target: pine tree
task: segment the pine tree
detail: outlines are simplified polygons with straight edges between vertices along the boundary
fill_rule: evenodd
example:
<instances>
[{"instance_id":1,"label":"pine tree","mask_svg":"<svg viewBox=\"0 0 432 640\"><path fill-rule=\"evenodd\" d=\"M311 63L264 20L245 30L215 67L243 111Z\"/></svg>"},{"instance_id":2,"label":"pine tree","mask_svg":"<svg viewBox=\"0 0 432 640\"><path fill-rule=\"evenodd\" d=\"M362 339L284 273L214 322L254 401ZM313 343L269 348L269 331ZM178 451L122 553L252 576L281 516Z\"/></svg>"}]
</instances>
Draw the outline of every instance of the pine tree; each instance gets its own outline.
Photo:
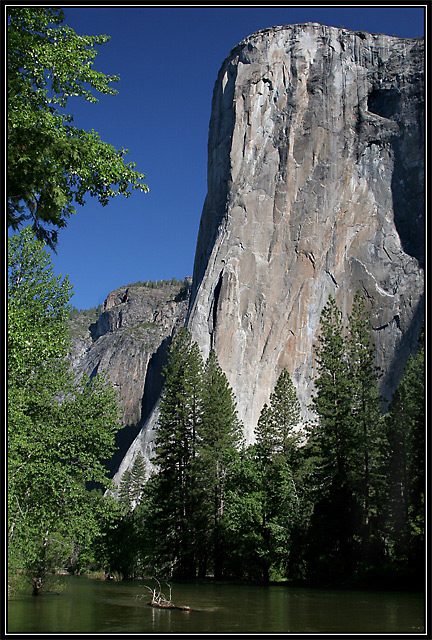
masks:
<instances>
[{"instance_id":1,"label":"pine tree","mask_svg":"<svg viewBox=\"0 0 432 640\"><path fill-rule=\"evenodd\" d=\"M359 504L354 492L352 472L356 469L357 455L360 444L357 437L353 417L353 387L350 370L347 344L342 314L331 295L321 314L320 331L315 349L317 373L315 380L315 393L312 399L312 406L319 420L310 427L308 448L317 461L314 476L314 506L309 533L308 564L310 573L316 578L338 579L352 572L358 552L355 536L360 526Z\"/></svg>"},{"instance_id":2,"label":"pine tree","mask_svg":"<svg viewBox=\"0 0 432 640\"><path fill-rule=\"evenodd\" d=\"M146 468L145 461L141 453L138 453L131 468L126 470L121 479L119 486L119 501L126 512L131 512L139 505L141 498L146 478Z\"/></svg>"},{"instance_id":3,"label":"pine tree","mask_svg":"<svg viewBox=\"0 0 432 640\"><path fill-rule=\"evenodd\" d=\"M122 509L127 513L132 511L131 488L131 469L128 468L122 475L121 480L119 484L118 495L118 499Z\"/></svg>"},{"instance_id":4,"label":"pine tree","mask_svg":"<svg viewBox=\"0 0 432 640\"><path fill-rule=\"evenodd\" d=\"M260 505L260 535L262 578L267 582L270 578L271 569L279 575L285 575L291 550L293 533L300 516L300 456L298 447L300 436L299 428L300 414L300 406L294 386L287 370L283 370L270 397L269 405L265 404L261 412L256 431L256 458L258 485L257 499Z\"/></svg>"},{"instance_id":5,"label":"pine tree","mask_svg":"<svg viewBox=\"0 0 432 640\"><path fill-rule=\"evenodd\" d=\"M349 336L347 342L347 348L349 363L349 370L352 392L352 412L356 437L359 447L356 452L358 460L351 470L352 482L363 510L363 553L367 553L373 527L377 530L380 506L382 502L382 457L384 446L384 431L378 386L380 371L375 364L375 350L372 344L369 319L364 299L358 291L354 298L352 313L349 317Z\"/></svg>"},{"instance_id":6,"label":"pine tree","mask_svg":"<svg viewBox=\"0 0 432 640\"><path fill-rule=\"evenodd\" d=\"M241 427L237 416L235 398L225 374L219 366L215 352L212 349L205 364L204 373L203 404L202 424L200 429L201 439L199 450L204 506L206 512L203 517L207 519L206 534L202 539L204 546L202 557L201 574L205 575L208 550L211 550L213 570L216 578L222 578L224 549L226 545L224 538L223 523L225 496L225 486L227 474L241 442Z\"/></svg>"},{"instance_id":7,"label":"pine tree","mask_svg":"<svg viewBox=\"0 0 432 640\"><path fill-rule=\"evenodd\" d=\"M375 357L368 314L363 296L358 291L354 298L352 311L345 329L342 314L331 296L322 313L320 332L316 352L318 376L315 381L316 392L312 402L319 421L310 431L309 446L318 457L315 476L316 498L311 532L316 534L316 549L331 565L328 571L336 569L346 576L353 571L360 560L365 568L368 563L377 561L377 553L384 553L380 532L384 482L383 473L383 456L385 449L385 440L378 388L379 370L375 365Z\"/></svg>"},{"instance_id":8,"label":"pine tree","mask_svg":"<svg viewBox=\"0 0 432 640\"><path fill-rule=\"evenodd\" d=\"M265 405L260 415L256 432L257 446L263 450L269 449L271 456L282 452L288 459L293 448L297 448L300 436L298 429L300 418L300 404L293 384L288 372L285 368L281 373L270 397L270 406Z\"/></svg>"},{"instance_id":9,"label":"pine tree","mask_svg":"<svg viewBox=\"0 0 432 640\"><path fill-rule=\"evenodd\" d=\"M196 458L199 432L202 420L202 386L203 364L197 343L193 342L187 329L181 328L174 338L169 350L168 362L164 372L165 381L160 403L160 414L155 442L155 455L154 462L158 470L155 482L155 503L158 514L157 522L159 542L159 553L163 562L172 564L172 570L180 577L195 577L197 548L196 519L198 507Z\"/></svg>"},{"instance_id":10,"label":"pine tree","mask_svg":"<svg viewBox=\"0 0 432 640\"><path fill-rule=\"evenodd\" d=\"M425 374L424 348L422 342L416 356L409 357L403 377L392 399L386 419L389 444L388 473L389 524L390 552L394 562L404 574L421 579L424 568L425 484Z\"/></svg>"},{"instance_id":11,"label":"pine tree","mask_svg":"<svg viewBox=\"0 0 432 640\"><path fill-rule=\"evenodd\" d=\"M334 299L330 296L327 304L321 313L320 326L320 333L315 350L318 377L314 380L316 390L312 400L312 406L319 418L318 423L313 425L312 440L318 443L323 459L323 479L327 485L337 476L341 482L346 481L347 473L350 466L350 457L355 447L353 440L352 407L352 383L349 373L347 350L342 314L338 308Z\"/></svg>"}]
</instances>

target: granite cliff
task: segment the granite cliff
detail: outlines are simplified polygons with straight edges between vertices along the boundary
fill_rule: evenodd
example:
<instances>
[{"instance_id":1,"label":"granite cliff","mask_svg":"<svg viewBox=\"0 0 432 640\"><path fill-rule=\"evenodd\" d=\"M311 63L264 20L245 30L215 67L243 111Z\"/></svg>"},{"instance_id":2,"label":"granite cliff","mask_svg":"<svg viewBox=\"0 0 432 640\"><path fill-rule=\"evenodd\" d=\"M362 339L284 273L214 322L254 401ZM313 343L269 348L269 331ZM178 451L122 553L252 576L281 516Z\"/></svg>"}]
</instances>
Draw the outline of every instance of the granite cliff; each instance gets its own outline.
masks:
<instances>
[{"instance_id":1,"label":"granite cliff","mask_svg":"<svg viewBox=\"0 0 432 640\"><path fill-rule=\"evenodd\" d=\"M238 411L249 442L261 410L284 367L289 369L306 417L311 394L314 369L313 348L322 309L331 293L345 313L349 312L357 288L364 292L370 311L378 365L383 368L382 393L389 400L409 355L415 348L423 322L424 262L424 44L422 39L403 39L309 23L271 28L253 34L235 47L221 66L214 89L208 144L208 190L202 213L197 244L191 295L186 321L205 358L213 347L237 398ZM117 481L139 451L150 457L157 420L157 407L149 416L119 467Z\"/></svg>"},{"instance_id":2,"label":"granite cliff","mask_svg":"<svg viewBox=\"0 0 432 640\"><path fill-rule=\"evenodd\" d=\"M85 311L74 315L70 322L70 333L72 341L71 364L78 377L83 373L93 377L98 371L106 371L114 388L118 391L119 402L122 412L121 423L124 428L118 434L117 445L121 448L108 466L114 471L133 440L151 412L160 394L162 383L161 371L166 361L167 349L172 336L179 326L184 324L188 305L191 279L187 278L183 283L137 283L117 289L109 294L97 314L92 319Z\"/></svg>"},{"instance_id":3,"label":"granite cliff","mask_svg":"<svg viewBox=\"0 0 432 640\"><path fill-rule=\"evenodd\" d=\"M415 347L423 317L424 207L424 140L423 39L408 40L310 23L269 29L251 35L232 50L220 69L214 90L208 148L208 192L202 214L197 245L188 324L205 357L212 346L237 396L239 414L250 440L262 407L284 366L290 371L305 412L312 393L313 345L322 309L331 293L344 311L350 312L354 292L359 288L368 300L377 352L377 363L385 372L381 391L389 398L397 383L409 352Z\"/></svg>"}]
</instances>

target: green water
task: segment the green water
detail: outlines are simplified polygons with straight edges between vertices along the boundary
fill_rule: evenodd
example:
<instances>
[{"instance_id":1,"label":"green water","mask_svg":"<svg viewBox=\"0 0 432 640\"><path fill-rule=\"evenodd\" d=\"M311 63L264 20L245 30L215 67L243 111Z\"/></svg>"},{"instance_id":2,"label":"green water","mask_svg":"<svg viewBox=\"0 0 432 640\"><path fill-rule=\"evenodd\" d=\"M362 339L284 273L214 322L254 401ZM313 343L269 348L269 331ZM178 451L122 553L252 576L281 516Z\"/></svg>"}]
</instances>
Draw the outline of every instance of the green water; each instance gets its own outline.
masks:
<instances>
[{"instance_id":1,"label":"green water","mask_svg":"<svg viewBox=\"0 0 432 640\"><path fill-rule=\"evenodd\" d=\"M424 633L424 595L415 593L356 591L341 591L293 588L285 586L244 586L224 584L172 584L172 598L176 605L190 605L191 611L160 610L147 606L148 595L143 582L122 581L118 582L93 580L82 576L65 576L62 580L64 589L58 594L43 594L39 596L16 596L8 601L7 629L9 633L102 633L106 634L141 633L147 634L162 633L190 634L195 633L370 633Z\"/></svg>"}]
</instances>

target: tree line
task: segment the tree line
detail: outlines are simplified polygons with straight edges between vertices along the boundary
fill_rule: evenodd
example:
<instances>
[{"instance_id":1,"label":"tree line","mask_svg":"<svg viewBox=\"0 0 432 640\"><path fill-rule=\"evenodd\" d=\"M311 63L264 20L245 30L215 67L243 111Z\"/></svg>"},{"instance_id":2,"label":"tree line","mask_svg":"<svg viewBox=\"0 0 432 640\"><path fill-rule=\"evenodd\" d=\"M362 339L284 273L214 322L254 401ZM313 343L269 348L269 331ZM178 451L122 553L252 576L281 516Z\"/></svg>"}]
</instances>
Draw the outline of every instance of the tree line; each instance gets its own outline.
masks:
<instances>
[{"instance_id":1,"label":"tree line","mask_svg":"<svg viewBox=\"0 0 432 640\"><path fill-rule=\"evenodd\" d=\"M108 529L100 550L108 570L128 576L153 575L187 579L207 576L265 581L285 579L320 584L421 584L424 567L424 349L421 344L416 357L410 357L404 375L387 412L383 412L378 387L380 372L376 367L365 300L357 292L351 314L346 320L331 296L322 313L315 356L317 368L312 406L316 419L302 428L300 407L293 382L286 369L282 371L268 403L263 408L255 430L255 443L246 446L236 412L234 396L213 350L204 364L197 345L185 328L173 339L166 369L151 476L139 455L120 483L116 525Z\"/></svg>"},{"instance_id":2,"label":"tree line","mask_svg":"<svg viewBox=\"0 0 432 640\"><path fill-rule=\"evenodd\" d=\"M282 372L255 429L255 444L245 445L231 388L212 351L205 363L187 331L182 329L171 343L152 469L138 456L120 484L118 497L86 489L90 481L113 490L102 461L113 455L115 435L120 426L118 401L104 374L76 381L69 370L68 320L77 312L70 307L71 287L67 277L54 276L45 244L55 250L59 230L66 226L75 204L83 205L88 194L105 206L114 196L149 191L132 163L125 163L126 152L101 141L97 132L77 129L65 109L72 95L97 103L95 92L115 95L111 84L119 79L93 70L97 47L108 41L108 36L80 36L63 24L63 10L43 7L9 7L7 11L8 113L7 220L12 236L8 238L7 397L8 513L8 584L12 592L29 583L37 594L54 567L66 566L72 571L97 570L126 577L154 576L238 578L265 581L278 579L303 580L325 584L369 580L421 585L424 568L425 425L424 406L424 346L421 342L416 357L410 357L404 375L387 411L381 411L376 368L364 300L357 294L350 317L345 319L331 297L323 311L315 354L317 366L312 407L317 420L301 428L295 388L287 371Z\"/></svg>"},{"instance_id":3,"label":"tree line","mask_svg":"<svg viewBox=\"0 0 432 640\"><path fill-rule=\"evenodd\" d=\"M66 566L71 571L97 570L130 578L148 575L185 579L211 577L261 581L286 580L323 584L421 584L424 568L425 423L424 414L424 343L410 359L388 409L383 413L365 300L357 293L351 314L345 319L332 296L322 311L315 351L316 370L311 408L316 419L303 426L295 387L287 370L282 371L256 426L254 444L245 444L233 393L213 350L204 362L197 344L184 327L175 335L169 348L151 469L139 455L121 480L117 494L101 461L113 455L115 434L120 427L118 401L104 374L75 381L69 369L67 356L70 344L68 334L71 288L68 279L53 275L51 259L29 226L8 240L8 572L10 588L27 581L38 590L55 566ZM87 491L88 482L97 482L109 492Z\"/></svg>"}]
</instances>

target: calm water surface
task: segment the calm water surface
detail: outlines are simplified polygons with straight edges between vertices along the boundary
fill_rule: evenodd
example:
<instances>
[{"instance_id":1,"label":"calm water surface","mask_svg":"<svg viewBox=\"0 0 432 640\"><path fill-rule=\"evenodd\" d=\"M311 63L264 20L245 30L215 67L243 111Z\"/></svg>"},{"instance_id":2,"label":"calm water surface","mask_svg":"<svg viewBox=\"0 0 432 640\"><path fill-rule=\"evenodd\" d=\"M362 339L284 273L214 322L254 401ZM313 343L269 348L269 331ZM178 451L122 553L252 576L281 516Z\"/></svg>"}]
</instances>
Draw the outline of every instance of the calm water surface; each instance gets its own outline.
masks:
<instances>
[{"instance_id":1,"label":"calm water surface","mask_svg":"<svg viewBox=\"0 0 432 640\"><path fill-rule=\"evenodd\" d=\"M27 633L142 633L146 634L163 633L189 634L194 633L414 633L424 633L424 594L360 591L340 591L294 588L283 586L244 586L220 584L186 585L173 583L172 598L176 605L189 605L192 611L158 610L147 605L148 595L143 582L117 582L93 580L82 576L64 576L63 581L64 589L57 595L48 593L38 596L17 596L8 601L8 632Z\"/></svg>"}]
</instances>

